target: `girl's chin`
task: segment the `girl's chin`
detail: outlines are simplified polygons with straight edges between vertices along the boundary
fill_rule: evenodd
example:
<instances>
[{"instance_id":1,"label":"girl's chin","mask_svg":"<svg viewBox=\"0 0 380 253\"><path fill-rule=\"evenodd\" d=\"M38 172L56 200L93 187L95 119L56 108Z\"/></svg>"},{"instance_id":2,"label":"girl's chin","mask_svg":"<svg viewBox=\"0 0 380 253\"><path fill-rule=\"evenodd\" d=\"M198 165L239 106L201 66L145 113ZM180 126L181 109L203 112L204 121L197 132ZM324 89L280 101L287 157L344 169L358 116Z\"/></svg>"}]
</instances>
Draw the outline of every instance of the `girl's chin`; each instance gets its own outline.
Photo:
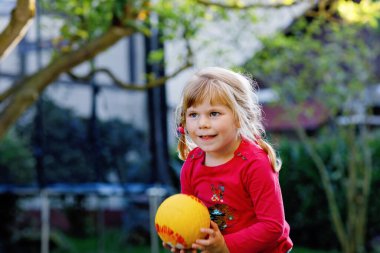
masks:
<instances>
[{"instance_id":1,"label":"girl's chin","mask_svg":"<svg viewBox=\"0 0 380 253\"><path fill-rule=\"evenodd\" d=\"M215 146L210 144L211 145L206 145L203 143L204 144L200 143L199 143L198 147L202 149L205 152L216 152L218 149L219 148Z\"/></svg>"},{"instance_id":2,"label":"girl's chin","mask_svg":"<svg viewBox=\"0 0 380 253\"><path fill-rule=\"evenodd\" d=\"M200 140L196 142L197 146L201 147L203 149L211 149L215 148L214 146L214 142L213 142L210 140L205 140L207 141L201 140Z\"/></svg>"}]
</instances>

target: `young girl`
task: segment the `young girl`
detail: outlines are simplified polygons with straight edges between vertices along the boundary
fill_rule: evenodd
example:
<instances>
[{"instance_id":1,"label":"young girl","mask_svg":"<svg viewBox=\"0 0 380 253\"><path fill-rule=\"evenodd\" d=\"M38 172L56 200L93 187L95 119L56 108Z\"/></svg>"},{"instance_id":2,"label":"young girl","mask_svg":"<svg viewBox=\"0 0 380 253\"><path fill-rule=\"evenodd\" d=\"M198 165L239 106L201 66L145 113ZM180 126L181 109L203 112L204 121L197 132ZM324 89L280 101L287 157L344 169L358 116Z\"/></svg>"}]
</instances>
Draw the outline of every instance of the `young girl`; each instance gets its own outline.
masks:
<instances>
[{"instance_id":1,"label":"young girl","mask_svg":"<svg viewBox=\"0 0 380 253\"><path fill-rule=\"evenodd\" d=\"M282 197L278 177L281 164L273 149L262 137L265 133L262 123L261 109L250 80L241 75L229 70L217 67L211 67L202 70L193 76L184 89L181 103L177 110L177 122L181 134L178 145L179 157L185 161L180 176L182 193L194 195L203 201L208 208L212 222L210 228L200 229L209 235L204 239L199 239L192 245L193 251L199 250L204 253L228 252L233 253L252 253L259 252L272 253L289 252L293 245L289 235L289 226L285 220Z\"/></svg>"}]
</instances>

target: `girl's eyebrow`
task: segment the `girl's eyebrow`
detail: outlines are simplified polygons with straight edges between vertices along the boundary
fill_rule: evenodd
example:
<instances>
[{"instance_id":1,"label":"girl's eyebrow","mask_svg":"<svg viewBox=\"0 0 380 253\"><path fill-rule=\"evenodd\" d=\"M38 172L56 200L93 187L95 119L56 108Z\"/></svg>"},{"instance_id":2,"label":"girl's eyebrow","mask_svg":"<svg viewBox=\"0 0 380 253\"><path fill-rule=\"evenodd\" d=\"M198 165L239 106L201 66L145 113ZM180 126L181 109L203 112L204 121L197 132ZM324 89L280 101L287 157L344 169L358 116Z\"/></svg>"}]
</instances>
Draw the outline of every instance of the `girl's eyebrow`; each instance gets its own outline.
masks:
<instances>
[{"instance_id":1,"label":"girl's eyebrow","mask_svg":"<svg viewBox=\"0 0 380 253\"><path fill-rule=\"evenodd\" d=\"M191 113L193 113L197 111L194 109L187 109L186 112L186 114Z\"/></svg>"}]
</instances>

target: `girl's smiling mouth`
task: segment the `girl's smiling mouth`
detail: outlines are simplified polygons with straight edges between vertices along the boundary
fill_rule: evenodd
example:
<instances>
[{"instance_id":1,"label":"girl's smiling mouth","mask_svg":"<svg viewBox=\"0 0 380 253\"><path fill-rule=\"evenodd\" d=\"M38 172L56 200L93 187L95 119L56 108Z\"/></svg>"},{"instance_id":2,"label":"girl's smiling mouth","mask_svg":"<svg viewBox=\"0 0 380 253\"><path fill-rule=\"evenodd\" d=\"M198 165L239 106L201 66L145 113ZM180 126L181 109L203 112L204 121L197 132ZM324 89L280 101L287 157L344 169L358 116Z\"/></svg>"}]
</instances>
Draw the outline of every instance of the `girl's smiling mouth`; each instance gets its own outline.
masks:
<instances>
[{"instance_id":1,"label":"girl's smiling mouth","mask_svg":"<svg viewBox=\"0 0 380 253\"><path fill-rule=\"evenodd\" d=\"M200 135L199 138L203 140L209 140L214 138L218 135Z\"/></svg>"}]
</instances>

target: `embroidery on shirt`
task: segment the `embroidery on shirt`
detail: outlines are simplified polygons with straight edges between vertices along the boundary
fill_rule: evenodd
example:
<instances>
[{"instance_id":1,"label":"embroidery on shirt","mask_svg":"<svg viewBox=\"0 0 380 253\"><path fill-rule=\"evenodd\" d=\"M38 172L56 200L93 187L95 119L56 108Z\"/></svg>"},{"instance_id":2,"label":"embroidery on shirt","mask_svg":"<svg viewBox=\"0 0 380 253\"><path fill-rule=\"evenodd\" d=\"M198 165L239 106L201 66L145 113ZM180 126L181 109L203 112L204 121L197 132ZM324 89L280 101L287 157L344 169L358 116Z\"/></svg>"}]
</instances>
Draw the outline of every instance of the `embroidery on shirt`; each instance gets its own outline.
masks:
<instances>
[{"instance_id":1,"label":"embroidery on shirt","mask_svg":"<svg viewBox=\"0 0 380 253\"><path fill-rule=\"evenodd\" d=\"M212 184L211 185L212 192L213 194L211 200L214 202L220 201L218 202L223 202L224 188L224 186L220 184L219 184L217 188Z\"/></svg>"},{"instance_id":2,"label":"embroidery on shirt","mask_svg":"<svg viewBox=\"0 0 380 253\"><path fill-rule=\"evenodd\" d=\"M218 226L221 231L222 231L228 227L228 221L233 220L233 216L231 212L230 211L228 206L224 204L217 204L208 208L209 210L211 220L215 222Z\"/></svg>"},{"instance_id":3,"label":"embroidery on shirt","mask_svg":"<svg viewBox=\"0 0 380 253\"><path fill-rule=\"evenodd\" d=\"M212 184L211 185L212 195L211 200L214 202L221 202L209 207L208 209L209 211L211 220L215 222L218 226L221 231L222 231L228 227L228 221L229 221L233 220L233 216L231 211L230 210L229 206L225 204L220 204L223 203L224 194L224 190L225 190L224 186L220 184L216 187Z\"/></svg>"}]
</instances>

